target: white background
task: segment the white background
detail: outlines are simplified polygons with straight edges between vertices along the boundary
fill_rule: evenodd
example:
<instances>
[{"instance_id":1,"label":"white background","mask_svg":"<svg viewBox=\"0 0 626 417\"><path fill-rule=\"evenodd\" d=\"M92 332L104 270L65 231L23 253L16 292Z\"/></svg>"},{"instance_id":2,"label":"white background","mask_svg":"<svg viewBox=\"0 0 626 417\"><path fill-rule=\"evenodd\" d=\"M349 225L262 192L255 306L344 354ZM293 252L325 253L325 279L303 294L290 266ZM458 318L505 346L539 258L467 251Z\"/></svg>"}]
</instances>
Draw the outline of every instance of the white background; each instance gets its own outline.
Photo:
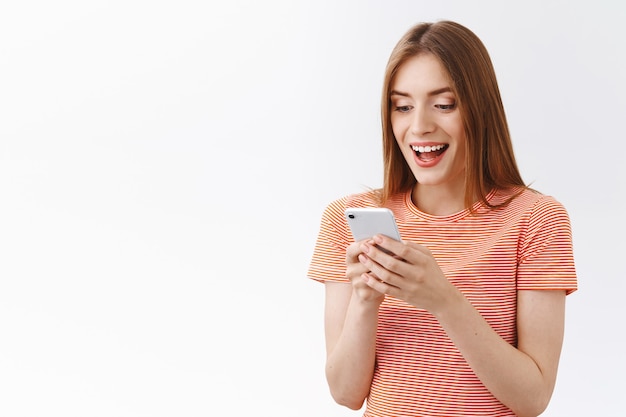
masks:
<instances>
[{"instance_id":1,"label":"white background","mask_svg":"<svg viewBox=\"0 0 626 417\"><path fill-rule=\"evenodd\" d=\"M546 416L622 416L625 364L621 337L624 327L624 228L626 81L626 5L617 1L529 1L514 3L494 1L223 1L3 1L0 14L0 416L360 416L333 403L324 380L323 286L305 278L322 210L334 198L382 185L379 105L384 65L396 41L414 23L444 18L456 20L472 29L486 43L497 71L519 163L526 182L565 203L572 220L580 290L568 298L566 335L557 387Z\"/></svg>"}]
</instances>

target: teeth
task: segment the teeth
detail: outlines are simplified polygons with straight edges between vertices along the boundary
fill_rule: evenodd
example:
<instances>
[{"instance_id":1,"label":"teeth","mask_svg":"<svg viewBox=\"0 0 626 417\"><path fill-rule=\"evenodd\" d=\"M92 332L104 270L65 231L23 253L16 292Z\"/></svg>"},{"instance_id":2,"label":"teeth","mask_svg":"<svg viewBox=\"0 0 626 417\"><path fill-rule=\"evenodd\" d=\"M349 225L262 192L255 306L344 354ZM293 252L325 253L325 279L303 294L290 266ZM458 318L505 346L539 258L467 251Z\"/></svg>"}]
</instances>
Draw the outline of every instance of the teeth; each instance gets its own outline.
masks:
<instances>
[{"instance_id":1,"label":"teeth","mask_svg":"<svg viewBox=\"0 0 626 417\"><path fill-rule=\"evenodd\" d=\"M438 151L444 148L446 146L444 145L438 145L434 146L412 146L412 149L417 152L423 153L428 152Z\"/></svg>"}]
</instances>

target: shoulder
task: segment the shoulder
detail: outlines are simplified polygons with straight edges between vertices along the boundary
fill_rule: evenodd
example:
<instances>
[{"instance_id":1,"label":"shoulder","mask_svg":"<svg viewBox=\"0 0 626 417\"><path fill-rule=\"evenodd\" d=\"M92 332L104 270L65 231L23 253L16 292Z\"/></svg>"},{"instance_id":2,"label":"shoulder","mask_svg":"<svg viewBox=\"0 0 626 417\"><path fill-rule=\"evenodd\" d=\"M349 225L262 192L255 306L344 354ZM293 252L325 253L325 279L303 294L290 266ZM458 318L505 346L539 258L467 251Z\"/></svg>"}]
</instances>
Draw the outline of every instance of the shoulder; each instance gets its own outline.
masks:
<instances>
[{"instance_id":1,"label":"shoulder","mask_svg":"<svg viewBox=\"0 0 626 417\"><path fill-rule=\"evenodd\" d=\"M520 202L526 209L529 216L529 220L533 220L537 221L542 219L559 218L569 219L567 211L563 204L558 201L555 197L543 194L537 191L530 189L526 189L520 196Z\"/></svg>"},{"instance_id":2,"label":"shoulder","mask_svg":"<svg viewBox=\"0 0 626 417\"><path fill-rule=\"evenodd\" d=\"M380 207L380 190L369 190L364 192L347 195L337 199L328 204L325 210L325 213L338 215L343 215L346 208L376 207Z\"/></svg>"},{"instance_id":3,"label":"shoulder","mask_svg":"<svg viewBox=\"0 0 626 417\"><path fill-rule=\"evenodd\" d=\"M344 250L346 245L353 239L345 217L345 212L347 208L373 207L378 207L379 195L379 190L371 190L365 192L343 196L332 201L326 206L321 217L320 227L318 241L318 245L323 241L332 246Z\"/></svg>"},{"instance_id":4,"label":"shoulder","mask_svg":"<svg viewBox=\"0 0 626 417\"><path fill-rule=\"evenodd\" d=\"M379 206L379 190L371 190L360 193L352 194L344 196L330 202L325 208L322 215L322 227L327 229L336 231L341 230L347 230L347 224L344 216L346 208L367 207L375 207Z\"/></svg>"},{"instance_id":5,"label":"shoulder","mask_svg":"<svg viewBox=\"0 0 626 417\"><path fill-rule=\"evenodd\" d=\"M495 191L491 196L489 202L497 207L489 209L484 208L483 216L478 216L486 221L491 221L505 226L512 230L517 230L522 240L533 235L541 230L545 232L556 229L566 230L570 228L569 216L563 204L553 197L529 188L523 189Z\"/></svg>"},{"instance_id":6,"label":"shoulder","mask_svg":"<svg viewBox=\"0 0 626 417\"><path fill-rule=\"evenodd\" d=\"M522 190L499 191L494 194L491 202L497 204L501 203L513 197L511 201L505 206L504 210L510 213L519 213L534 218L540 218L545 216L558 215L563 215L567 216L567 212L564 206L557 199L552 196L544 194L534 189L527 188Z\"/></svg>"},{"instance_id":7,"label":"shoulder","mask_svg":"<svg viewBox=\"0 0 626 417\"><path fill-rule=\"evenodd\" d=\"M514 199L506 209L512 212L516 212L521 220L521 240L522 248L526 245L545 243L554 240L571 240L571 226L568 212L562 203L552 196L543 194L537 191L530 189L526 189Z\"/></svg>"}]
</instances>

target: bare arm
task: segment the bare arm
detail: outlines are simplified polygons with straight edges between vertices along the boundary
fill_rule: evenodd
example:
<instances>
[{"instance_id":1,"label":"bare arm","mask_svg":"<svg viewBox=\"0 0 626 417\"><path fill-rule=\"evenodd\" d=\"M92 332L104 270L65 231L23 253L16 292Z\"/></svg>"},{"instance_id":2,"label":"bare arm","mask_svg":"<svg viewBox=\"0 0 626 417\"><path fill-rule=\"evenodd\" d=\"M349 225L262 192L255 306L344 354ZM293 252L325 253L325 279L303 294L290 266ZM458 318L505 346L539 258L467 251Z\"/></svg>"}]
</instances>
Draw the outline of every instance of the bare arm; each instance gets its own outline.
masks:
<instances>
[{"instance_id":1,"label":"bare arm","mask_svg":"<svg viewBox=\"0 0 626 417\"><path fill-rule=\"evenodd\" d=\"M356 297L351 298L352 288L351 284L326 283L326 299L325 320L327 355L326 374L331 393L336 402L353 409L360 409L369 392L374 370L375 356L375 347L378 307L361 303Z\"/></svg>"},{"instance_id":2,"label":"bare arm","mask_svg":"<svg viewBox=\"0 0 626 417\"><path fill-rule=\"evenodd\" d=\"M452 340L462 353L476 374L495 397L510 408L519 416L536 416L542 413L549 403L555 384L563 337L564 321L565 291L518 291L518 347L516 348L505 341L494 331L478 312L462 295L441 310L436 316Z\"/></svg>"},{"instance_id":3,"label":"bare arm","mask_svg":"<svg viewBox=\"0 0 626 417\"><path fill-rule=\"evenodd\" d=\"M565 291L519 291L517 317L518 346L514 347L498 335L457 288L446 279L429 251L422 246L410 242L398 243L382 237L377 243L399 255L402 260L389 256L367 243L361 246L366 256L360 258L363 265L372 272L366 284L376 290L404 300L418 307L427 309L436 317L479 378L496 397L520 416L535 416L543 412L553 392L563 338L565 299Z\"/></svg>"},{"instance_id":4,"label":"bare arm","mask_svg":"<svg viewBox=\"0 0 626 417\"><path fill-rule=\"evenodd\" d=\"M361 277L363 273L368 271L358 260L359 248L358 244L352 244L347 251L347 276L352 283L326 283L325 328L327 356L326 375L331 393L336 402L353 409L360 409L368 395L374 371L376 347L376 334L378 323L378 309L385 296L368 287Z\"/></svg>"}]
</instances>

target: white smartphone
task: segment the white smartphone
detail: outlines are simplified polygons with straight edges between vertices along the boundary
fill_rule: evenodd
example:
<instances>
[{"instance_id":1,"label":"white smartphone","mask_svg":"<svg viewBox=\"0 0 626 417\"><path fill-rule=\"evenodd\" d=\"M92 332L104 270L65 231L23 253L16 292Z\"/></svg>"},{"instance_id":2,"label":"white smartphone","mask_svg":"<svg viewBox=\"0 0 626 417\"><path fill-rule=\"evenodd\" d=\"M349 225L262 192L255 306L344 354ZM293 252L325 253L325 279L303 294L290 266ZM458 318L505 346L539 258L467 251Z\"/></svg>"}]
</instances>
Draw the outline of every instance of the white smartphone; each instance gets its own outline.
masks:
<instances>
[{"instance_id":1,"label":"white smartphone","mask_svg":"<svg viewBox=\"0 0 626 417\"><path fill-rule=\"evenodd\" d=\"M347 208L345 211L345 216L355 241L359 241L367 239L377 234L381 234L401 242L401 239L393 213L390 209L384 208Z\"/></svg>"}]
</instances>

